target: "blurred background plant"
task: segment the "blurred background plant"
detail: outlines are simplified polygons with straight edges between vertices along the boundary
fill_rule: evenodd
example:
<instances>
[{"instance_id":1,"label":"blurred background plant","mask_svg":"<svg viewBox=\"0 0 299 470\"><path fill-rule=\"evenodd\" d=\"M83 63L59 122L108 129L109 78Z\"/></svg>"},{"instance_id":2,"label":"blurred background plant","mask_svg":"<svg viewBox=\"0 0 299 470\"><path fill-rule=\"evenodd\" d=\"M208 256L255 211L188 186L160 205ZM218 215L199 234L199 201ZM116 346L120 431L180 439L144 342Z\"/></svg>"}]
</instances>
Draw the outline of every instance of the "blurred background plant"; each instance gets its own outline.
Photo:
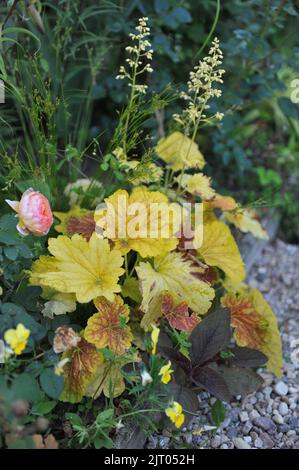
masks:
<instances>
[{"instance_id":1,"label":"blurred background plant","mask_svg":"<svg viewBox=\"0 0 299 470\"><path fill-rule=\"evenodd\" d=\"M156 138L163 136L171 117L181 104L162 94L170 83L176 93L183 91L190 67L205 55L212 36L218 35L224 54L225 83L224 92L217 109L225 114L223 121L217 126L206 126L204 133L199 133L198 142L209 164L207 169L214 177L220 191L234 191L236 197L245 205L259 200L260 204L278 207L281 213L281 233L289 242L299 242L298 202L299 154L299 106L290 100L292 80L299 76L299 46L298 34L299 4L297 0L233 0L229 2L217 0L127 0L94 2L90 0L67 0L49 1L6 0L1 6L2 30L0 40L0 77L6 84L6 103L0 107L0 126L1 186L11 191L18 191L15 185L25 178L49 184L55 198L66 184L65 174L70 181L90 175L95 167L98 176L118 164L112 156L109 144L128 93L125 82L115 78L124 59L123 45L127 36L140 16L148 16L152 34L152 47L155 51L152 64L155 73L147 75L146 79L155 92L142 118L144 128ZM140 157L146 147L146 138L141 146ZM117 184L124 184L121 170ZM59 197L59 203L63 206L64 200ZM169 106L164 112L165 100Z\"/></svg>"}]
</instances>

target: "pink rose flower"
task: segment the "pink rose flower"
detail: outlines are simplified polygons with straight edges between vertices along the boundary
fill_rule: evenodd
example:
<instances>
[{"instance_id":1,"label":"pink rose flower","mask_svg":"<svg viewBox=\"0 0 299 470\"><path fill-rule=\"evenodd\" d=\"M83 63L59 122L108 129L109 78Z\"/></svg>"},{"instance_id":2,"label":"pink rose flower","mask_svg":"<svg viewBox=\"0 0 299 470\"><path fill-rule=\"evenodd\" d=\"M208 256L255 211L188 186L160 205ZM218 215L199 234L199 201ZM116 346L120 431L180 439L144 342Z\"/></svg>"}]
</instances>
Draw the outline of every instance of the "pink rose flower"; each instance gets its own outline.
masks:
<instances>
[{"instance_id":1,"label":"pink rose flower","mask_svg":"<svg viewBox=\"0 0 299 470\"><path fill-rule=\"evenodd\" d=\"M29 234L29 232L37 236L43 236L48 233L53 222L53 217L50 205L48 200L44 195L39 192L29 188L23 194L20 201L14 201L6 200L12 209L16 211L16 215L19 219L19 222L17 226L18 231L24 236Z\"/></svg>"}]
</instances>

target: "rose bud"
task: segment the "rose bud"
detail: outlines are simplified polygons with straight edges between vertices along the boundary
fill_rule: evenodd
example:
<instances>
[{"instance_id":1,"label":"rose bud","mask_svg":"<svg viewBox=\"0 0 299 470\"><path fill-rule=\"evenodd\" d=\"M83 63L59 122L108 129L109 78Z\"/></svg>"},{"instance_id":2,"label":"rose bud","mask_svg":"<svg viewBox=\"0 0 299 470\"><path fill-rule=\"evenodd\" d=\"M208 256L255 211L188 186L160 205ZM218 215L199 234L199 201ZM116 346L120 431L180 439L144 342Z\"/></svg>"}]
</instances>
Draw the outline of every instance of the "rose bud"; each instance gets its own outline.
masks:
<instances>
[{"instance_id":1,"label":"rose bud","mask_svg":"<svg viewBox=\"0 0 299 470\"><path fill-rule=\"evenodd\" d=\"M29 188L23 194L20 201L14 201L6 200L12 209L16 211L19 222L17 226L18 231L24 236L29 234L29 232L37 236L43 236L48 233L53 222L53 217L50 205L48 200L44 195L39 192Z\"/></svg>"}]
</instances>

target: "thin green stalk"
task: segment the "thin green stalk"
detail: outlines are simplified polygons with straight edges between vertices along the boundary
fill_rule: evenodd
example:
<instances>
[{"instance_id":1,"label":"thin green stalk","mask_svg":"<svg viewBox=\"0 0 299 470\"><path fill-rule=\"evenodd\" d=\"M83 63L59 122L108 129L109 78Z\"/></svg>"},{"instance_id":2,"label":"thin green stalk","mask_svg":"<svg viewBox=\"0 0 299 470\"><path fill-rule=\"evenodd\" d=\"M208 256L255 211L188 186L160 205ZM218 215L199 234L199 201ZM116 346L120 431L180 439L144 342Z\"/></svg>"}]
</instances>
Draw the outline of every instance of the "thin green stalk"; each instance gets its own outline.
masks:
<instances>
[{"instance_id":1,"label":"thin green stalk","mask_svg":"<svg viewBox=\"0 0 299 470\"><path fill-rule=\"evenodd\" d=\"M219 0L217 0L216 11L214 21L212 25L211 29L203 44L199 50L194 57L194 60L199 56L209 42L215 30L219 20L220 15L221 1Z\"/></svg>"}]
</instances>

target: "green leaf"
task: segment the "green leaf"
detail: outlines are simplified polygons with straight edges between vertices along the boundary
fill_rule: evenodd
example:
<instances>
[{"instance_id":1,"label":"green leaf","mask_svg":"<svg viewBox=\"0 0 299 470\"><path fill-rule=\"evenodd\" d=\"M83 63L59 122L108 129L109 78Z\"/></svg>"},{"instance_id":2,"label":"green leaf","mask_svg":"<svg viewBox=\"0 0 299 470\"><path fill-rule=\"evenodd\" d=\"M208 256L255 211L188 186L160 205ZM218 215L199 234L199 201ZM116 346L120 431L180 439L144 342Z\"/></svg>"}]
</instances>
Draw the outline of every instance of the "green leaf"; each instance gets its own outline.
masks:
<instances>
[{"instance_id":1,"label":"green leaf","mask_svg":"<svg viewBox=\"0 0 299 470\"><path fill-rule=\"evenodd\" d=\"M169 6L169 1L167 0L155 0L154 4L155 12L159 14L164 13L168 10Z\"/></svg>"},{"instance_id":2,"label":"green leaf","mask_svg":"<svg viewBox=\"0 0 299 470\"><path fill-rule=\"evenodd\" d=\"M65 416L66 419L69 420L72 426L76 426L78 428L83 428L84 426L84 424L82 420L79 415L78 415L74 413L66 413Z\"/></svg>"},{"instance_id":3,"label":"green leaf","mask_svg":"<svg viewBox=\"0 0 299 470\"><path fill-rule=\"evenodd\" d=\"M114 409L112 408L108 408L110 409L107 409L102 412L97 416L96 421L99 424L103 423L105 421L109 420L113 417L114 413Z\"/></svg>"},{"instance_id":4,"label":"green leaf","mask_svg":"<svg viewBox=\"0 0 299 470\"><path fill-rule=\"evenodd\" d=\"M46 400L48 401L41 401L33 405L31 412L32 414L37 415L43 416L49 413L54 409L58 402L54 401Z\"/></svg>"},{"instance_id":5,"label":"green leaf","mask_svg":"<svg viewBox=\"0 0 299 470\"><path fill-rule=\"evenodd\" d=\"M17 224L17 219L14 215L8 214L4 214L0 219L0 229L7 230L15 229Z\"/></svg>"},{"instance_id":6,"label":"green leaf","mask_svg":"<svg viewBox=\"0 0 299 470\"><path fill-rule=\"evenodd\" d=\"M40 384L43 390L50 398L55 399L59 399L60 396L63 390L64 385L64 381L62 376L60 376L56 375L53 368L47 368L41 373L40 378Z\"/></svg>"},{"instance_id":7,"label":"green leaf","mask_svg":"<svg viewBox=\"0 0 299 470\"><path fill-rule=\"evenodd\" d=\"M8 447L8 449L34 449L36 448L31 436L27 436L22 439L18 439L18 440L12 442Z\"/></svg>"},{"instance_id":8,"label":"green leaf","mask_svg":"<svg viewBox=\"0 0 299 470\"><path fill-rule=\"evenodd\" d=\"M15 378L12 385L12 392L15 399L22 399L32 403L38 400L40 395L40 389L37 381L32 376L27 373L22 373Z\"/></svg>"},{"instance_id":9,"label":"green leaf","mask_svg":"<svg viewBox=\"0 0 299 470\"><path fill-rule=\"evenodd\" d=\"M128 297L135 301L137 303L141 303L142 299L141 293L140 293L138 280L134 278L126 278L122 287L122 293L123 297Z\"/></svg>"},{"instance_id":10,"label":"green leaf","mask_svg":"<svg viewBox=\"0 0 299 470\"><path fill-rule=\"evenodd\" d=\"M192 18L189 12L186 8L180 7L178 7L173 10L172 15L178 22L183 23L190 23L192 20Z\"/></svg>"},{"instance_id":11,"label":"green leaf","mask_svg":"<svg viewBox=\"0 0 299 470\"><path fill-rule=\"evenodd\" d=\"M15 261L17 259L19 252L18 247L14 246L4 247L4 253L7 258L12 261Z\"/></svg>"},{"instance_id":12,"label":"green leaf","mask_svg":"<svg viewBox=\"0 0 299 470\"><path fill-rule=\"evenodd\" d=\"M222 402L223 401L217 400L216 401L212 406L211 413L214 424L218 427L221 425L225 418L226 413L225 408Z\"/></svg>"}]
</instances>

